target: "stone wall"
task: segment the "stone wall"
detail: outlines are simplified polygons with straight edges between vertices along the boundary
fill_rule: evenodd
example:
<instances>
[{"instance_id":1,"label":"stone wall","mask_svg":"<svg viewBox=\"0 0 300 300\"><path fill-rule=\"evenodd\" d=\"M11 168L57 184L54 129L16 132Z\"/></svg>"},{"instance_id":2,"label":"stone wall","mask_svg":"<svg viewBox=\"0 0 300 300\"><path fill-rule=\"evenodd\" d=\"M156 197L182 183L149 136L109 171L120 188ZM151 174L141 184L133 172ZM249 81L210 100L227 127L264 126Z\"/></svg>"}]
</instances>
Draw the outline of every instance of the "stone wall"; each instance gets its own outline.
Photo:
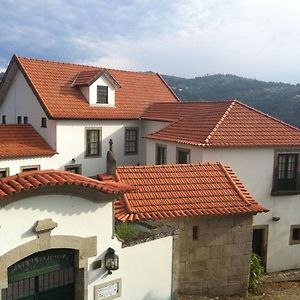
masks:
<instances>
[{"instance_id":1,"label":"stone wall","mask_svg":"<svg viewBox=\"0 0 300 300\"><path fill-rule=\"evenodd\" d=\"M182 218L167 223L180 228L179 246L178 275L178 289L179 293L204 295L209 296L245 295L247 292L252 244L252 216L221 216L219 217L200 217ZM193 240L193 227L198 226L198 239Z\"/></svg>"}]
</instances>

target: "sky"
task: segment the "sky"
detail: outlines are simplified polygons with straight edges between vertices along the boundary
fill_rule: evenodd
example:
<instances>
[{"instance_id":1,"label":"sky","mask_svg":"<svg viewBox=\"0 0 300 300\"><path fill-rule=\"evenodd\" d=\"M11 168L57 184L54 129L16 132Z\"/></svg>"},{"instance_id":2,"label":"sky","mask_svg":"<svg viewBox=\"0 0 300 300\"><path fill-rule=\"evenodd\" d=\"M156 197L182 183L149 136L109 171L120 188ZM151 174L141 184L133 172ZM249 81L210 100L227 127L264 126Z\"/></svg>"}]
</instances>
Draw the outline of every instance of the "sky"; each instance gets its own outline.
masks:
<instances>
[{"instance_id":1,"label":"sky","mask_svg":"<svg viewBox=\"0 0 300 300\"><path fill-rule=\"evenodd\" d=\"M277 81L293 83L300 83L300 0L64 0L0 0L0 71L5 70L13 53L22 56L69 62L80 63L120 69L143 71L151 71L188 78L218 73L231 74L268 81Z\"/></svg>"}]
</instances>

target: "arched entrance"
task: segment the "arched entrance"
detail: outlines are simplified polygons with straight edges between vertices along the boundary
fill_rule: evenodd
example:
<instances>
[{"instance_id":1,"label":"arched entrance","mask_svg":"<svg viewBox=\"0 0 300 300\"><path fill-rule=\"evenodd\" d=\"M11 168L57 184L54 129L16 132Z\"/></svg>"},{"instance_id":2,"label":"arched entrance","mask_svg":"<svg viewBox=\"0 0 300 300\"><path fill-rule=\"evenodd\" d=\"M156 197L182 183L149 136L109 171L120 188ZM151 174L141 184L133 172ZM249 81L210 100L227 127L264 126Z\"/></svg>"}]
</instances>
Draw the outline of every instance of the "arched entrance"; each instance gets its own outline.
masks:
<instances>
[{"instance_id":1,"label":"arched entrance","mask_svg":"<svg viewBox=\"0 0 300 300\"><path fill-rule=\"evenodd\" d=\"M61 300L74 300L75 256L74 250L68 249L51 249L44 251L38 252L23 259L10 266L8 269L8 286L6 289L2 289L2 300L13 300L17 299L28 300L46 300L50 299Z\"/></svg>"}]
</instances>

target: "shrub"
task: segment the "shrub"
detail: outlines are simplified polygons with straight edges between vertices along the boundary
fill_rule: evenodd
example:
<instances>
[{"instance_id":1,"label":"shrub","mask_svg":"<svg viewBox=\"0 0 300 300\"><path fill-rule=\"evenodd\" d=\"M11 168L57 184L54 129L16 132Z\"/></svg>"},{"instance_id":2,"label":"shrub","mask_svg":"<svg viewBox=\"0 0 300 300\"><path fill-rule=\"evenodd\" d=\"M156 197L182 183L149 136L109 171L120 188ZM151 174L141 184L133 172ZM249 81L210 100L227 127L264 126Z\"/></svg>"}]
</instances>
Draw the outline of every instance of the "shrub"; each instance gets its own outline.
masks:
<instances>
[{"instance_id":1,"label":"shrub","mask_svg":"<svg viewBox=\"0 0 300 300\"><path fill-rule=\"evenodd\" d=\"M138 231L135 225L130 223L126 223L120 223L116 224L115 230L117 235L122 239L124 239L133 238L137 236L138 232Z\"/></svg>"},{"instance_id":2,"label":"shrub","mask_svg":"<svg viewBox=\"0 0 300 300\"><path fill-rule=\"evenodd\" d=\"M259 284L262 280L262 276L264 273L264 269L261 263L261 260L259 256L254 253L252 253L251 257L250 268L249 287L248 289L250 293L252 293L256 291Z\"/></svg>"}]
</instances>

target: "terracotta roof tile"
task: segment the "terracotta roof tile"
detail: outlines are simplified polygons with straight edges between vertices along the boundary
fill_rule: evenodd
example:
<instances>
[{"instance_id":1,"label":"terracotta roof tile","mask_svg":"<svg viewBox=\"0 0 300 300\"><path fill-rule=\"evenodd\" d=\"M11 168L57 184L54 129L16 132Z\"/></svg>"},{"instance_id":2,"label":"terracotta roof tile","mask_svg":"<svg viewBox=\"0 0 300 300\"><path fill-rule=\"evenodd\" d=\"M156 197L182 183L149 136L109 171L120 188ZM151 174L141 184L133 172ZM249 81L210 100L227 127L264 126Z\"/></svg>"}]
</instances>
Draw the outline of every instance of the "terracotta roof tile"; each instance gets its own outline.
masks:
<instances>
[{"instance_id":1,"label":"terracotta roof tile","mask_svg":"<svg viewBox=\"0 0 300 300\"><path fill-rule=\"evenodd\" d=\"M76 185L86 187L110 194L114 194L118 195L131 190L132 188L126 184L113 182L103 182L80 175L72 173L67 171L51 170L44 170L42 171L32 171L20 173L19 174L3 178L0 181L0 200L2 200L9 196L26 191L33 189L38 189L39 187L52 186L72 185Z\"/></svg>"},{"instance_id":2,"label":"terracotta roof tile","mask_svg":"<svg viewBox=\"0 0 300 300\"><path fill-rule=\"evenodd\" d=\"M72 84L72 86L81 86L90 85L100 77L103 75L116 87L121 87L117 81L110 73L107 69L101 68L99 69L88 71L82 71L77 74Z\"/></svg>"},{"instance_id":3,"label":"terracotta roof tile","mask_svg":"<svg viewBox=\"0 0 300 300\"><path fill-rule=\"evenodd\" d=\"M79 72L76 76L72 84L74 86L89 85L89 84L93 79L94 78L100 73L101 73L101 69L94 69L96 70L83 71Z\"/></svg>"},{"instance_id":4,"label":"terracotta roof tile","mask_svg":"<svg viewBox=\"0 0 300 300\"><path fill-rule=\"evenodd\" d=\"M7 158L26 157L31 157L52 156L56 153L47 143L35 130L32 126L28 124L24 125L10 125L0 125L0 158L3 159Z\"/></svg>"},{"instance_id":5,"label":"terracotta roof tile","mask_svg":"<svg viewBox=\"0 0 300 300\"><path fill-rule=\"evenodd\" d=\"M42 106L49 118L60 119L135 119L139 118L147 107L154 102L177 102L178 100L174 94L158 74L153 74L107 69L110 75L118 82L121 87L116 89L116 100L115 107L101 107L90 106L78 87L73 87L72 84L78 73L83 72L89 77L98 73L103 69L90 66L63 63L18 57L14 56L11 63L16 61L28 82L31 86Z\"/></svg>"},{"instance_id":6,"label":"terracotta roof tile","mask_svg":"<svg viewBox=\"0 0 300 300\"><path fill-rule=\"evenodd\" d=\"M172 122L169 125L154 133L148 135L146 138L170 141L198 146L211 147L222 147L235 146L240 147L263 146L300 146L300 130L283 122L239 102L235 100L233 101L214 102L170 103L152 104L145 112L143 118L155 120L167 120Z\"/></svg>"},{"instance_id":7,"label":"terracotta roof tile","mask_svg":"<svg viewBox=\"0 0 300 300\"><path fill-rule=\"evenodd\" d=\"M249 213L254 214L260 212L266 212L267 210L255 202L255 201L246 190L230 168L218 163L216 164L196 164L174 165L140 166L132 167L130 166L117 168L117 180L136 188L136 191L126 194L115 202L115 214L116 218L122 221L133 220L161 219L188 216L203 216L232 215Z\"/></svg>"}]
</instances>

